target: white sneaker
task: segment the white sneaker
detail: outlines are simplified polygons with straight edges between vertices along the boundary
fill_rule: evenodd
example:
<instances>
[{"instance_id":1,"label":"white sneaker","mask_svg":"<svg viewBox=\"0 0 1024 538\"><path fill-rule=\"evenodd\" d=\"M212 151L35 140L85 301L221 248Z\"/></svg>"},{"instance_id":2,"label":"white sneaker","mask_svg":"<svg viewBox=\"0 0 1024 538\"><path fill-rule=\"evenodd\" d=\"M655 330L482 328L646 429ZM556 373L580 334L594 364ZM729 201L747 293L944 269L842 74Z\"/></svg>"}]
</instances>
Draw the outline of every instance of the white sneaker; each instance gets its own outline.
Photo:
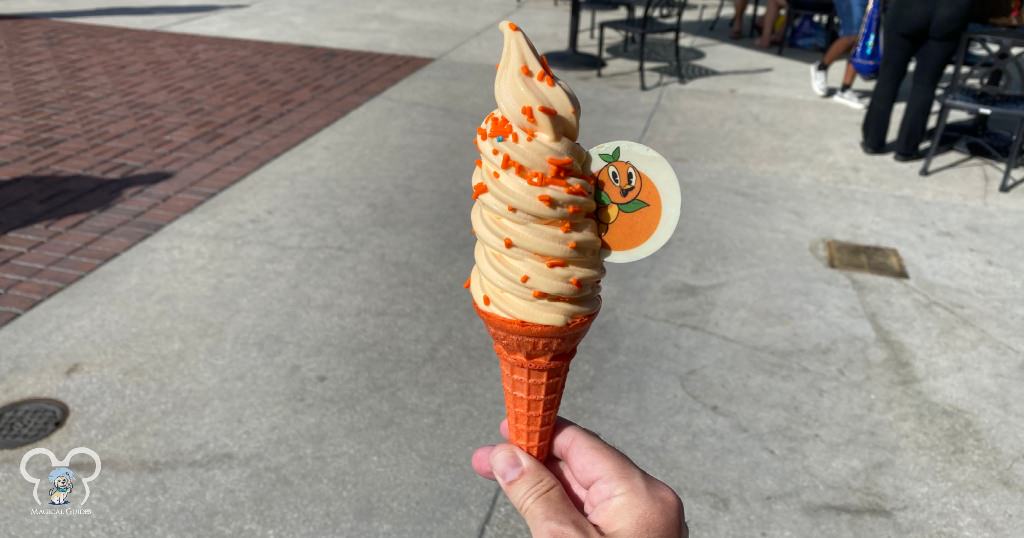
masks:
<instances>
[{"instance_id":1,"label":"white sneaker","mask_svg":"<svg viewBox=\"0 0 1024 538\"><path fill-rule=\"evenodd\" d=\"M811 86L814 93L822 97L826 96L828 91L827 82L827 70L818 69L819 62L811 65Z\"/></svg>"},{"instance_id":2,"label":"white sneaker","mask_svg":"<svg viewBox=\"0 0 1024 538\"><path fill-rule=\"evenodd\" d=\"M844 91L839 91L833 95L832 99L837 102L858 110L864 110L866 106L859 98L857 94L852 89L848 89Z\"/></svg>"}]
</instances>

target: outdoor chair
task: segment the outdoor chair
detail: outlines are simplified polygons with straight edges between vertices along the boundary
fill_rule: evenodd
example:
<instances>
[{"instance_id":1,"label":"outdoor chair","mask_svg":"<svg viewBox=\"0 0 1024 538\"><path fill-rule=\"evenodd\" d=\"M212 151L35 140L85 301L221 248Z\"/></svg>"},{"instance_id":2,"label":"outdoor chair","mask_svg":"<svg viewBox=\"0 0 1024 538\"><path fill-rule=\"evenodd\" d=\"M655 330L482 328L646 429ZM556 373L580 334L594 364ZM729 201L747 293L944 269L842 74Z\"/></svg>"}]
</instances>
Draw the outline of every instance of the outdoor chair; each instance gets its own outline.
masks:
<instances>
[{"instance_id":1,"label":"outdoor chair","mask_svg":"<svg viewBox=\"0 0 1024 538\"><path fill-rule=\"evenodd\" d=\"M789 40L793 30L800 15L823 15L827 17L826 27L830 36L835 36L835 8L833 0L788 0L788 7L785 8L785 25L782 38L778 46L778 54L782 55L786 44ZM770 23L765 20L766 27Z\"/></svg>"},{"instance_id":2,"label":"outdoor chair","mask_svg":"<svg viewBox=\"0 0 1024 538\"><path fill-rule=\"evenodd\" d=\"M681 16L687 5L687 0L646 0L642 18L638 18L605 21L600 24L598 42L598 56L602 58L604 49L604 35L606 27L624 34L624 45L629 36L638 36L639 40L639 72L641 89L646 90L644 67L644 60L646 40L649 34L673 33L673 38L677 76L682 79L680 64L680 50L679 39L681 31ZM597 70L598 77L602 75L601 66Z\"/></svg>"},{"instance_id":3,"label":"outdoor chair","mask_svg":"<svg viewBox=\"0 0 1024 538\"><path fill-rule=\"evenodd\" d=\"M590 10L591 16L589 34L591 39L595 38L596 18L596 13L599 11L605 12L616 11L621 7L627 7L627 18L632 21L635 17L635 3L628 0L581 0L580 5L580 9Z\"/></svg>"},{"instance_id":4,"label":"outdoor chair","mask_svg":"<svg viewBox=\"0 0 1024 538\"><path fill-rule=\"evenodd\" d=\"M973 28L963 35L955 57L955 66L950 83L939 98L941 105L937 125L932 142L920 171L920 176L927 176L932 161L948 129L948 117L951 110L959 110L974 116L974 121L968 130L958 133L958 140L976 144L1005 165L999 190L1004 193L1024 181L1012 178L1012 172L1018 163L1024 138L1024 93L1020 86L1023 80L1024 42L1020 36L1006 30ZM988 119L1001 117L1011 121L1014 126L1010 133L1002 133L989 129ZM975 45L970 56L966 52L973 41Z\"/></svg>"}]
</instances>

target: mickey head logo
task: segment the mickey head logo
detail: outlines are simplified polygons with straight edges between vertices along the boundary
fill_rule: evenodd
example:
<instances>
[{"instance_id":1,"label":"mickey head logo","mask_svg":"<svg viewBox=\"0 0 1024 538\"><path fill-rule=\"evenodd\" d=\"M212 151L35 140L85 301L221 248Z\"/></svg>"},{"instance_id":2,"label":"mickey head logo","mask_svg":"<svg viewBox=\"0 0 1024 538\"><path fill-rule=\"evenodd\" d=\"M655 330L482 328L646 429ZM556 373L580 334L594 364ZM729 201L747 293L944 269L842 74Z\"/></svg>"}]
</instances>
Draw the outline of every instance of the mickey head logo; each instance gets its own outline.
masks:
<instances>
[{"instance_id":1,"label":"mickey head logo","mask_svg":"<svg viewBox=\"0 0 1024 538\"><path fill-rule=\"evenodd\" d=\"M35 448L28 451L21 460L20 471L23 478L33 484L33 497L38 505L42 504L38 495L38 489L41 479L31 476L27 469L27 465L32 457L43 454L48 456L52 467L68 467L73 457L81 454L91 457L95 464L95 468L92 474L88 476L82 476L78 478L84 491L80 505L85 505L90 495L89 483L100 475L101 469L101 460L96 452L86 447L78 447L69 451L63 460L58 460L54 453L46 448ZM63 480L61 484L55 484L55 487L67 491L70 481L70 475L60 475L53 480Z\"/></svg>"}]
</instances>

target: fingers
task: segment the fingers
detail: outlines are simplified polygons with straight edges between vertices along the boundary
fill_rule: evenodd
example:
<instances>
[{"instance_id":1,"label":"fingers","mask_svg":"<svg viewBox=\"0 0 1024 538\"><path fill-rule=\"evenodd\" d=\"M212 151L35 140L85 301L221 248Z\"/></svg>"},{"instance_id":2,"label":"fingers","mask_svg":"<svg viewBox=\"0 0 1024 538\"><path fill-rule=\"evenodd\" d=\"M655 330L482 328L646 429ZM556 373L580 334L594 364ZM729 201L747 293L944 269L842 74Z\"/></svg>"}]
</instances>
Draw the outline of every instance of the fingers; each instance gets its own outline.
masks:
<instances>
[{"instance_id":1,"label":"fingers","mask_svg":"<svg viewBox=\"0 0 1024 538\"><path fill-rule=\"evenodd\" d=\"M496 479L510 501L525 520L534 536L592 536L595 532L592 526L576 508L555 476L547 467L515 446L507 444L502 444L491 448L489 456L490 466Z\"/></svg>"},{"instance_id":2,"label":"fingers","mask_svg":"<svg viewBox=\"0 0 1024 538\"><path fill-rule=\"evenodd\" d=\"M582 488L588 489L599 479L613 477L627 477L640 476L644 473L627 457L592 433L565 419L559 418L555 428L552 449L553 456L565 462L568 469Z\"/></svg>"},{"instance_id":3,"label":"fingers","mask_svg":"<svg viewBox=\"0 0 1024 538\"><path fill-rule=\"evenodd\" d=\"M556 477L561 483L568 496L576 508L586 515L584 509L585 503L588 493L586 489L582 487L568 468L566 462L557 459L553 459L546 462L546 466Z\"/></svg>"},{"instance_id":4,"label":"fingers","mask_svg":"<svg viewBox=\"0 0 1024 538\"><path fill-rule=\"evenodd\" d=\"M495 445L488 445L478 448L473 454L471 460L471 465L474 471L483 478L491 480L495 480L495 478L489 461L490 455Z\"/></svg>"}]
</instances>

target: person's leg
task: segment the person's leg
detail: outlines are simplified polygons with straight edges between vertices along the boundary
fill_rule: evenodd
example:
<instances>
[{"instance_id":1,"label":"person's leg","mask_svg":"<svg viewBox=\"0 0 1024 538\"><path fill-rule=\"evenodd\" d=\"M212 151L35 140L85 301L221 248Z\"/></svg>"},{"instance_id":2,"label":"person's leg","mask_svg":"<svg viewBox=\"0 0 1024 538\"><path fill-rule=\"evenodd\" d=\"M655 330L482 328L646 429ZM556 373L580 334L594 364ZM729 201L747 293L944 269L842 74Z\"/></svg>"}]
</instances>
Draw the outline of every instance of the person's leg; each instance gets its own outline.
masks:
<instances>
[{"instance_id":1,"label":"person's leg","mask_svg":"<svg viewBox=\"0 0 1024 538\"><path fill-rule=\"evenodd\" d=\"M857 42L860 23L863 17L866 6L866 0L835 0L835 9L839 17L839 36L826 50L821 60L814 65L811 70L811 81L812 91L821 96L828 95L827 74L827 69L837 60L849 54ZM841 90L850 88L847 83Z\"/></svg>"},{"instance_id":2,"label":"person's leg","mask_svg":"<svg viewBox=\"0 0 1024 538\"><path fill-rule=\"evenodd\" d=\"M780 13L782 8L786 5L784 0L768 0L765 13L762 33L757 43L760 48L767 48L771 47L774 30L774 24Z\"/></svg>"},{"instance_id":3,"label":"person's leg","mask_svg":"<svg viewBox=\"0 0 1024 538\"><path fill-rule=\"evenodd\" d=\"M917 154L926 129L937 86L945 69L957 47L959 41L949 40L934 40L930 39L917 51L911 91L900 127L896 147L896 154L904 156L912 156Z\"/></svg>"},{"instance_id":4,"label":"person's leg","mask_svg":"<svg viewBox=\"0 0 1024 538\"><path fill-rule=\"evenodd\" d=\"M818 65L827 68L837 60L849 54L858 40L858 36L854 35L840 37L835 40L832 44L826 51Z\"/></svg>"},{"instance_id":5,"label":"person's leg","mask_svg":"<svg viewBox=\"0 0 1024 538\"><path fill-rule=\"evenodd\" d=\"M735 39L742 37L742 26L744 14L748 4L748 0L734 0L734 16L731 27L731 36Z\"/></svg>"},{"instance_id":6,"label":"person's leg","mask_svg":"<svg viewBox=\"0 0 1024 538\"><path fill-rule=\"evenodd\" d=\"M857 74L852 63L848 61L846 67L842 83L841 89L849 89L853 84L855 80Z\"/></svg>"},{"instance_id":7,"label":"person's leg","mask_svg":"<svg viewBox=\"0 0 1024 538\"><path fill-rule=\"evenodd\" d=\"M883 54L878 77L862 127L862 140L865 150L871 152L881 152L885 144L892 110L910 61L918 47L918 42L914 37L902 33L896 30L898 21L890 21L886 23L885 36L885 53Z\"/></svg>"}]
</instances>

